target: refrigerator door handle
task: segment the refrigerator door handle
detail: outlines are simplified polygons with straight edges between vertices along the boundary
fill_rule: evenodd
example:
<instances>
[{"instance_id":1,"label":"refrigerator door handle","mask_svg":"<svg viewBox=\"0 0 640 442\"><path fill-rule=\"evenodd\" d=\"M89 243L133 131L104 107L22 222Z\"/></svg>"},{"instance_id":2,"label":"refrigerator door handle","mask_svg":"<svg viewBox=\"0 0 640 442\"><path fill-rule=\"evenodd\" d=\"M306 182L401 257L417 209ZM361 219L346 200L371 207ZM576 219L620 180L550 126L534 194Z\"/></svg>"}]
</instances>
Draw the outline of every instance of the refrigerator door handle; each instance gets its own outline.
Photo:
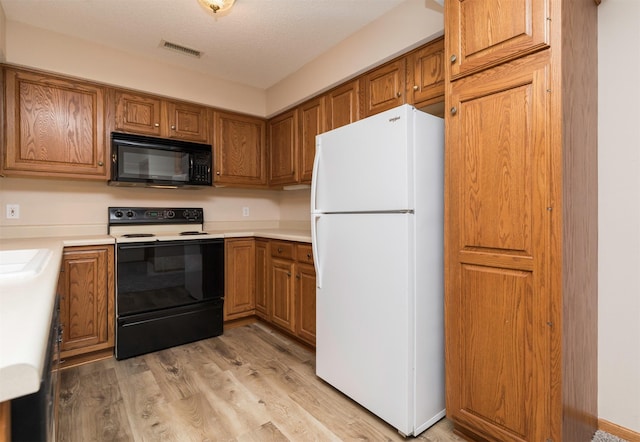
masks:
<instances>
[{"instance_id":1,"label":"refrigerator door handle","mask_svg":"<svg viewBox=\"0 0 640 442\"><path fill-rule=\"evenodd\" d=\"M317 223L322 214L313 213L312 216L311 234L312 238L312 250L314 262L316 273L316 287L321 289L322 283L322 273L321 271L317 237Z\"/></svg>"},{"instance_id":2,"label":"refrigerator door handle","mask_svg":"<svg viewBox=\"0 0 640 442\"><path fill-rule=\"evenodd\" d=\"M312 174L311 191L311 213L315 213L317 209L316 201L317 185L319 166L320 161L321 145L319 139L316 143L316 151L314 159Z\"/></svg>"}]
</instances>

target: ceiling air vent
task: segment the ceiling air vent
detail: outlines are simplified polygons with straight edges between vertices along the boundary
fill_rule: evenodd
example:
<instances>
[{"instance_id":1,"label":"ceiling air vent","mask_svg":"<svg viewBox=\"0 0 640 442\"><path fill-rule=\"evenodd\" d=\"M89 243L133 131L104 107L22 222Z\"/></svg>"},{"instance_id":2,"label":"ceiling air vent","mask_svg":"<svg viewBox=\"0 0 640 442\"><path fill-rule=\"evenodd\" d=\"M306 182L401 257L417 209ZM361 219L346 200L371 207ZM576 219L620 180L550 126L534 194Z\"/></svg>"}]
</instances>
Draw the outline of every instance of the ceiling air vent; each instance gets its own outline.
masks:
<instances>
[{"instance_id":1,"label":"ceiling air vent","mask_svg":"<svg viewBox=\"0 0 640 442\"><path fill-rule=\"evenodd\" d=\"M160 46L166 49L172 50L193 57L200 58L203 52L193 49L180 45L170 42L162 40Z\"/></svg>"}]
</instances>

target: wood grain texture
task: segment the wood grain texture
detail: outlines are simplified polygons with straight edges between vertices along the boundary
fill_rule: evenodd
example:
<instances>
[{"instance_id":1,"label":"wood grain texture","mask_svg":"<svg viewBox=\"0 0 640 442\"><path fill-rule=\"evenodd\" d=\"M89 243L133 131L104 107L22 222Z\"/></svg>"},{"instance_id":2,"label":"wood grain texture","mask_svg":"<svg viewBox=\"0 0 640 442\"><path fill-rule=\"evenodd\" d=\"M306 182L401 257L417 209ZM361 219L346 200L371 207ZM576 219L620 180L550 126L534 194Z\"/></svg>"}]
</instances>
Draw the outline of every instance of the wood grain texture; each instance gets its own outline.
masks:
<instances>
[{"instance_id":1,"label":"wood grain texture","mask_svg":"<svg viewBox=\"0 0 640 442\"><path fill-rule=\"evenodd\" d=\"M156 136L161 136L162 132L161 125L162 121L161 114L162 104L161 98L117 90L115 92L115 129L122 131L126 131Z\"/></svg>"},{"instance_id":2,"label":"wood grain texture","mask_svg":"<svg viewBox=\"0 0 640 442\"><path fill-rule=\"evenodd\" d=\"M294 109L269 120L268 125L269 167L269 185L279 185L294 184L298 182L298 152L299 148L298 131L298 112Z\"/></svg>"},{"instance_id":3,"label":"wood grain texture","mask_svg":"<svg viewBox=\"0 0 640 442\"><path fill-rule=\"evenodd\" d=\"M111 359L63 371L59 434L60 441L114 440L141 441L209 440L261 441L353 441L360 440L383 441L406 441L393 428L315 376L314 354L298 344L262 325L255 324L227 331L221 336L121 361ZM413 440L437 442L462 441L452 431L452 424L444 419Z\"/></svg>"},{"instance_id":4,"label":"wood grain texture","mask_svg":"<svg viewBox=\"0 0 640 442\"><path fill-rule=\"evenodd\" d=\"M331 130L348 124L356 121L360 119L360 81L357 79L339 86L325 94L326 125L325 130Z\"/></svg>"},{"instance_id":5,"label":"wood grain texture","mask_svg":"<svg viewBox=\"0 0 640 442\"><path fill-rule=\"evenodd\" d=\"M104 126L104 87L56 76L51 76L30 71L6 68L5 72L5 99L6 149L2 166L7 175L60 177L105 180L107 171Z\"/></svg>"},{"instance_id":6,"label":"wood grain texture","mask_svg":"<svg viewBox=\"0 0 640 442\"><path fill-rule=\"evenodd\" d=\"M444 57L444 36L411 53L407 57L407 82L406 86L407 102L419 108L437 99L443 102L445 74Z\"/></svg>"},{"instance_id":7,"label":"wood grain texture","mask_svg":"<svg viewBox=\"0 0 640 442\"><path fill-rule=\"evenodd\" d=\"M298 164L299 172L299 179L301 183L311 183L312 173L316 147L316 135L325 131L325 99L322 97L318 97L300 105L298 109L299 132L298 136L299 148L299 160Z\"/></svg>"},{"instance_id":8,"label":"wood grain texture","mask_svg":"<svg viewBox=\"0 0 640 442\"><path fill-rule=\"evenodd\" d=\"M256 300L255 291L256 254L255 241L253 238L225 239L225 288L224 319L225 321L239 318L245 316L253 315L255 311Z\"/></svg>"},{"instance_id":9,"label":"wood grain texture","mask_svg":"<svg viewBox=\"0 0 640 442\"><path fill-rule=\"evenodd\" d=\"M209 143L209 127L210 125L208 109L206 107L183 102L169 101L165 101L163 110L165 115L166 123L166 137L204 143Z\"/></svg>"},{"instance_id":10,"label":"wood grain texture","mask_svg":"<svg viewBox=\"0 0 640 442\"><path fill-rule=\"evenodd\" d=\"M531 53L549 46L548 30L549 26L548 15L550 0L514 0L498 2L491 0L451 0L446 2L445 9L447 36L447 62L450 66L450 74L452 80L478 71ZM455 61L450 60L452 55L456 56Z\"/></svg>"},{"instance_id":11,"label":"wood grain texture","mask_svg":"<svg viewBox=\"0 0 640 442\"><path fill-rule=\"evenodd\" d=\"M237 114L222 112L214 112L214 127L213 146L215 154L214 167L216 174L214 179L217 184L229 184L255 186L266 185L267 181L266 154L266 124L264 120L258 118Z\"/></svg>"},{"instance_id":12,"label":"wood grain texture","mask_svg":"<svg viewBox=\"0 0 640 442\"><path fill-rule=\"evenodd\" d=\"M364 118L398 106L405 103L406 65L406 60L404 57L388 63L380 67L365 74L362 78L364 94Z\"/></svg>"}]
</instances>

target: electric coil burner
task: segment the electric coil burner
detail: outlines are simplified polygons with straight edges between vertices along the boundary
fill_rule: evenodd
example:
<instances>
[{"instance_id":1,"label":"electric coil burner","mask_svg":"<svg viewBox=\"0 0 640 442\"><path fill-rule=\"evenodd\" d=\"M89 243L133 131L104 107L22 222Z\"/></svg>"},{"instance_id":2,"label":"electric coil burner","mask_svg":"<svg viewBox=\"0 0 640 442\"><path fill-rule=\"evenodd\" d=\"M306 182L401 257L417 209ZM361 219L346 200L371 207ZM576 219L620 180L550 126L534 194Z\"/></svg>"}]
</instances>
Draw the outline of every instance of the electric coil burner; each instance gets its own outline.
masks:
<instances>
[{"instance_id":1,"label":"electric coil burner","mask_svg":"<svg viewBox=\"0 0 640 442\"><path fill-rule=\"evenodd\" d=\"M115 353L118 360L223 334L224 273L224 241L221 235L212 235L203 230L203 208L149 208L109 207L109 234L116 239L116 334Z\"/></svg>"}]
</instances>

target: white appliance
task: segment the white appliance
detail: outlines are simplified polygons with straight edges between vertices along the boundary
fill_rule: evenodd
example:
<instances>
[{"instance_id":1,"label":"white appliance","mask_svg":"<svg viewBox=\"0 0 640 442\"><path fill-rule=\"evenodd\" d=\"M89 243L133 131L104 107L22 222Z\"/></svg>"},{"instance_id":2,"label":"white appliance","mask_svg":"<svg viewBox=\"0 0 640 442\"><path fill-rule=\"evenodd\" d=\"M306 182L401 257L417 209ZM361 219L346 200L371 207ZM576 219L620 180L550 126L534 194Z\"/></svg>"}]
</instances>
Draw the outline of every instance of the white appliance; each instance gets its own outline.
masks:
<instances>
[{"instance_id":1,"label":"white appliance","mask_svg":"<svg viewBox=\"0 0 640 442\"><path fill-rule=\"evenodd\" d=\"M443 294L443 211L444 127L442 119L404 105L317 136L311 195L312 238L317 281L316 298L316 374L321 378L393 426L403 435L417 435L445 416Z\"/></svg>"}]
</instances>

